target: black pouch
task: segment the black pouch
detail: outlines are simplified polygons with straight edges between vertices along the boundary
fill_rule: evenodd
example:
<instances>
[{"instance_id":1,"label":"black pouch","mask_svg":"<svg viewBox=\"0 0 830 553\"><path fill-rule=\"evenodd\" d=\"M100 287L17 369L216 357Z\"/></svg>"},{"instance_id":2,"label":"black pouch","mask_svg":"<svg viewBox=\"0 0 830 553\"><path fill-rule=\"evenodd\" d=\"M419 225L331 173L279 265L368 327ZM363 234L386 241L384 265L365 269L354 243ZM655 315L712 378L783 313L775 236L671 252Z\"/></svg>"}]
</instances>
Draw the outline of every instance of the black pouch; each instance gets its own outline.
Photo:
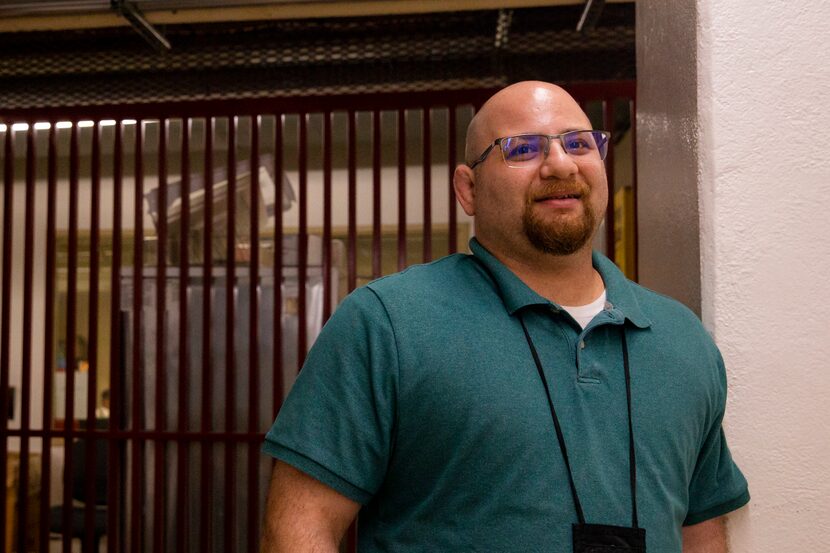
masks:
<instances>
[{"instance_id":1,"label":"black pouch","mask_svg":"<svg viewBox=\"0 0 830 553\"><path fill-rule=\"evenodd\" d=\"M573 524L573 553L642 553L646 553L645 529L638 528L591 524Z\"/></svg>"}]
</instances>

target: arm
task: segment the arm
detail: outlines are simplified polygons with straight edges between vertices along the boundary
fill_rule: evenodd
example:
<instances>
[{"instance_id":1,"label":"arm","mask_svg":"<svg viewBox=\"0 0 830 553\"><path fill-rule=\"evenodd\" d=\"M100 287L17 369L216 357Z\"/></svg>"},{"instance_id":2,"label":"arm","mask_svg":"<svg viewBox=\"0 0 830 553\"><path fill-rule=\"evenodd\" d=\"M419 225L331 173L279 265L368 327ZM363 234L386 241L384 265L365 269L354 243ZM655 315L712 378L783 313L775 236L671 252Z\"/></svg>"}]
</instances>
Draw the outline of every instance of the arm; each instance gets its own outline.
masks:
<instances>
[{"instance_id":1,"label":"arm","mask_svg":"<svg viewBox=\"0 0 830 553\"><path fill-rule=\"evenodd\" d=\"M360 509L360 505L313 478L285 463L277 460L270 483L260 549L260 553L337 553L343 536Z\"/></svg>"},{"instance_id":2,"label":"arm","mask_svg":"<svg viewBox=\"0 0 830 553\"><path fill-rule=\"evenodd\" d=\"M690 526L686 526L682 528L683 553L727 553L728 549L725 525L725 517L722 516Z\"/></svg>"}]
</instances>

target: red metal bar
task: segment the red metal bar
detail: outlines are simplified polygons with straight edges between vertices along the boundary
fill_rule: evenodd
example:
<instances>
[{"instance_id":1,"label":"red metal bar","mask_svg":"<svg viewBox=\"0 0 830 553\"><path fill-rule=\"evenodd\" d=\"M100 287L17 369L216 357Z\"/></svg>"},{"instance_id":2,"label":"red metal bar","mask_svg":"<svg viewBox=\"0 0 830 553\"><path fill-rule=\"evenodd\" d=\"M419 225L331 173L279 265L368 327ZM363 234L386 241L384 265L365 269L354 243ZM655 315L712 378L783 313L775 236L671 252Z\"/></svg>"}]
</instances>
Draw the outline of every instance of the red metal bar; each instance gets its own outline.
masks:
<instances>
[{"instance_id":1,"label":"red metal bar","mask_svg":"<svg viewBox=\"0 0 830 553\"><path fill-rule=\"evenodd\" d=\"M44 356L45 364L44 373L43 424L44 432L42 450L41 481L41 498L50 497L51 485L50 477L51 457L51 439L53 424L53 380L54 338L55 266L56 248L55 244L57 163L56 128L54 120L50 126L48 137L46 250L45 304L44 333ZM41 522L39 538L41 553L49 553L49 525ZM49 501L41 501L40 516L41 521L49 520Z\"/></svg>"},{"instance_id":2,"label":"red metal bar","mask_svg":"<svg viewBox=\"0 0 830 553\"><path fill-rule=\"evenodd\" d=\"M225 399L226 431L233 431L235 427L235 386L236 366L234 354L235 319L234 295L236 276L235 260L236 248L235 218L236 200L236 133L237 117L229 117L228 122L227 165L227 224L225 293L226 297L225 322ZM236 549L234 540L235 518L235 448L228 443L225 447L225 481L224 500L225 504L224 529L224 552L231 553Z\"/></svg>"},{"instance_id":3,"label":"red metal bar","mask_svg":"<svg viewBox=\"0 0 830 553\"><path fill-rule=\"evenodd\" d=\"M636 282L639 276L638 267L639 252L638 197L637 146L637 135L636 130L637 126L636 107L636 99L632 97L629 101L629 112L631 133L632 151L632 183L633 209L634 245L633 270L632 279Z\"/></svg>"},{"instance_id":4,"label":"red metal bar","mask_svg":"<svg viewBox=\"0 0 830 553\"><path fill-rule=\"evenodd\" d=\"M100 237L100 129L99 122L95 121L92 130L91 191L90 275L89 280L88 350L87 355L89 363L87 401L87 415L85 484L85 494L84 525L85 530L84 553L93 553L95 500L95 471L104 467L96 467L94 461L97 457L95 451L98 444L92 439L92 432L95 426L95 413L97 394L97 353L98 331L97 318L99 297Z\"/></svg>"},{"instance_id":5,"label":"red metal bar","mask_svg":"<svg viewBox=\"0 0 830 553\"><path fill-rule=\"evenodd\" d=\"M2 300L2 313L0 317L0 413L4 414L0 418L0 474L7 475L7 446L8 418L4 415L9 412L10 342L11 266L12 262L13 228L13 209L14 165L13 134L12 123L7 121L4 154L3 250L2 271L3 275ZM3 486L2 497L0 503L0 520L6 521L7 489ZM6 544L6 526L4 521L0 526L0 543Z\"/></svg>"},{"instance_id":6,"label":"red metal bar","mask_svg":"<svg viewBox=\"0 0 830 553\"><path fill-rule=\"evenodd\" d=\"M178 387L178 431L184 433L188 430L189 396L189 370L187 302L189 278L188 230L190 226L190 144L191 122L186 117L182 122L180 195L181 193L181 213L179 229L179 300ZM188 483L189 441L181 440L177 445L176 503L175 509L177 522L176 547L179 552L188 551L188 541L189 527L187 515L188 509Z\"/></svg>"},{"instance_id":7,"label":"red metal bar","mask_svg":"<svg viewBox=\"0 0 830 553\"><path fill-rule=\"evenodd\" d=\"M122 223L123 150L122 123L119 119L114 130L113 171L113 217L110 324L110 399L111 409L109 427L110 432L118 430L123 419L122 379L121 352L121 273L122 239L121 235ZM107 497L107 553L119 552L120 536L120 522L121 518L120 499L121 464L120 443L110 439L108 452Z\"/></svg>"},{"instance_id":8,"label":"red metal bar","mask_svg":"<svg viewBox=\"0 0 830 553\"><path fill-rule=\"evenodd\" d=\"M426 104L438 105L470 103L478 106L500 89L496 88L456 89L413 92L398 92L367 94L315 95L293 97L277 96L246 99L187 101L79 106L73 108L73 116L79 119L116 119L130 117L138 119L148 119L170 117L223 117L254 115L272 110L278 104L282 113L307 113L319 110L322 104L332 111L354 109L359 111L416 109ZM610 92L618 96L625 96L636 88L636 81L600 81L602 82L567 83L566 88L576 96L596 96ZM43 120L66 118L66 107L0 110L0 118Z\"/></svg>"},{"instance_id":9,"label":"red metal bar","mask_svg":"<svg viewBox=\"0 0 830 553\"><path fill-rule=\"evenodd\" d=\"M354 110L349 110L348 114L349 120L348 139L349 143L348 150L349 210L348 234L349 246L347 286L350 292L357 287L357 145L356 114ZM347 552L352 553L356 551L357 543L356 539L357 519L349 527L347 535Z\"/></svg>"},{"instance_id":10,"label":"red metal bar","mask_svg":"<svg viewBox=\"0 0 830 553\"><path fill-rule=\"evenodd\" d=\"M324 124L323 179L323 243L322 247L323 261L322 271L323 279L323 322L327 321L331 314L332 291L331 286L331 264L332 260L331 249L331 241L332 227L331 223L332 211L331 205L332 183L332 114L328 111L324 116Z\"/></svg>"},{"instance_id":11,"label":"red metal bar","mask_svg":"<svg viewBox=\"0 0 830 553\"><path fill-rule=\"evenodd\" d=\"M21 429L18 502L17 523L17 551L26 551L27 522L28 508L29 453L30 447L29 439L30 423L32 355L32 287L34 236L34 213L36 162L34 128L31 124L27 131L25 213L23 319L23 336L21 366L22 373L21 384Z\"/></svg>"},{"instance_id":12,"label":"red metal bar","mask_svg":"<svg viewBox=\"0 0 830 553\"><path fill-rule=\"evenodd\" d=\"M167 203L167 138L169 130L169 123L165 118L159 121L158 166L159 198L157 218L158 232L157 237L156 306L156 333L155 364L156 377L155 404L155 427L157 431L166 429L166 380L165 343L166 327L165 323L166 301ZM157 553L164 552L164 523L166 479L165 462L165 448L163 443L155 440L154 447L153 539L153 550Z\"/></svg>"},{"instance_id":13,"label":"red metal bar","mask_svg":"<svg viewBox=\"0 0 830 553\"><path fill-rule=\"evenodd\" d=\"M141 327L141 318L143 287L142 277L143 271L143 131L144 121L138 120L135 127L134 176L135 183L134 193L133 293L132 318L132 431L136 432L142 429L142 375L143 349ZM130 544L132 553L143 553L143 478L144 466L142 461L144 445L142 440L134 438L132 443L130 471L131 471Z\"/></svg>"},{"instance_id":14,"label":"red metal bar","mask_svg":"<svg viewBox=\"0 0 830 553\"><path fill-rule=\"evenodd\" d=\"M470 104L478 107L500 88L480 88L476 89L454 89L411 92L397 92L366 94L314 95L292 97L278 96L244 99L185 101L77 106L72 108L73 116L79 119L116 119L128 117L143 119L169 117L205 117L253 115L271 110L277 102L282 113L299 112L311 112L323 105L333 111L354 109L358 111L385 110L395 110L401 108L417 108L425 105ZM561 84L576 98L601 98L607 96L634 98L636 91L636 80L619 80L615 81L591 81ZM66 118L66 107L0 109L0 119L35 120L49 120Z\"/></svg>"},{"instance_id":15,"label":"red metal bar","mask_svg":"<svg viewBox=\"0 0 830 553\"><path fill-rule=\"evenodd\" d=\"M202 378L201 430L205 435L211 432L213 381L211 358L211 294L213 276L212 257L213 191L213 119L209 117L205 119L204 176L205 199L204 203L203 270L202 325L202 362L201 366ZM200 476L200 501L199 526L202 530L199 534L199 550L205 552L212 551L212 539L213 529L210 506L212 504L213 478L212 446L211 441L206 440L201 443Z\"/></svg>"},{"instance_id":16,"label":"red metal bar","mask_svg":"<svg viewBox=\"0 0 830 553\"><path fill-rule=\"evenodd\" d=\"M152 429L134 431L130 429L112 431L103 429L92 431L93 439L106 440L121 440L130 439L143 440L178 441L184 439L201 442L205 440L219 442L228 442L237 443L255 441L264 439L265 433L261 431L251 432L246 430L230 432L222 431L214 431L205 433L188 431L182 432L175 430L159 431ZM34 429L30 429L27 434L31 438L43 438L48 435L48 431ZM7 437L20 437L24 434L20 428L8 429L6 433ZM76 436L80 433L75 431Z\"/></svg>"},{"instance_id":17,"label":"red metal bar","mask_svg":"<svg viewBox=\"0 0 830 553\"><path fill-rule=\"evenodd\" d=\"M275 418L282 403L284 395L283 372L284 368L282 359L283 351L282 318L283 309L282 284L283 262L283 188L284 184L283 153L283 114L275 114L274 157L275 203L274 265L274 289L273 352L274 356L273 361L273 417Z\"/></svg>"},{"instance_id":18,"label":"red metal bar","mask_svg":"<svg viewBox=\"0 0 830 553\"><path fill-rule=\"evenodd\" d=\"M298 371L303 365L306 355L307 343L306 314L306 289L308 253L307 238L307 160L308 155L307 134L307 124L308 114L301 112L299 131L299 189L298 193L299 213L298 252L298 274L297 278L298 296Z\"/></svg>"},{"instance_id":19,"label":"red metal bar","mask_svg":"<svg viewBox=\"0 0 830 553\"><path fill-rule=\"evenodd\" d=\"M448 188L449 192L448 221L448 253L452 254L457 252L457 206L453 182L455 167L457 163L457 125L456 114L457 106L451 104L449 108L448 131Z\"/></svg>"},{"instance_id":20,"label":"red metal bar","mask_svg":"<svg viewBox=\"0 0 830 553\"><path fill-rule=\"evenodd\" d=\"M69 216L68 273L66 354L66 391L64 437L65 460L64 467L63 514L63 553L71 553L72 507L72 478L73 470L72 441L74 437L74 373L77 367L75 346L77 337L76 321L77 307L77 255L79 160L78 126L77 120L72 122L70 133Z\"/></svg>"},{"instance_id":21,"label":"red metal bar","mask_svg":"<svg viewBox=\"0 0 830 553\"><path fill-rule=\"evenodd\" d=\"M397 265L399 271L404 269L407 264L407 242L406 219L406 197L407 193L406 180L406 125L407 113L405 109L398 109L398 123L397 127L398 135L398 239L398 258Z\"/></svg>"},{"instance_id":22,"label":"red metal bar","mask_svg":"<svg viewBox=\"0 0 830 553\"><path fill-rule=\"evenodd\" d=\"M258 214L260 187L259 179L260 117L251 117L251 137L250 170L251 185L250 192L250 233L249 304L249 404L248 425L250 433L258 431L259 405L259 358L258 354L259 338L258 316L259 266L259 218ZM248 449L248 497L247 514L248 524L247 533L249 550L254 550L260 522L258 512L259 482L259 447L252 443Z\"/></svg>"},{"instance_id":23,"label":"red metal bar","mask_svg":"<svg viewBox=\"0 0 830 553\"><path fill-rule=\"evenodd\" d=\"M9 326L10 316L11 278L12 217L13 213L12 207L14 163L13 152L13 133L11 121L5 121L6 126L4 146L4 186L3 221L2 299L2 309L0 316L0 412L8 414L9 406L9 370L10 330ZM8 419L3 415L0 419L0 474L7 474ZM0 494L0 520L5 521L8 515L6 511L8 489L4 486ZM7 529L4 522L0 527L0 543L6 544L6 533Z\"/></svg>"},{"instance_id":24,"label":"red metal bar","mask_svg":"<svg viewBox=\"0 0 830 553\"><path fill-rule=\"evenodd\" d=\"M614 149L613 139L609 143L607 156L605 162L607 178L609 207L606 211L606 254L613 262L615 259L615 215L614 210L615 178ZM613 133L615 126L614 98L610 97L604 99L602 103L603 113L603 124L605 129Z\"/></svg>"},{"instance_id":25,"label":"red metal bar","mask_svg":"<svg viewBox=\"0 0 830 553\"><path fill-rule=\"evenodd\" d=\"M373 220L372 243L372 279L380 277L382 272L381 259L382 261L381 242L381 119L381 113L378 109L373 112L373 138L372 142L373 150Z\"/></svg>"},{"instance_id":26,"label":"red metal bar","mask_svg":"<svg viewBox=\"0 0 830 553\"><path fill-rule=\"evenodd\" d=\"M349 110L348 113L348 254L347 283L348 293L356 288L357 274L357 256L356 207L357 203L356 186L356 114L355 110Z\"/></svg>"},{"instance_id":27,"label":"red metal bar","mask_svg":"<svg viewBox=\"0 0 830 553\"><path fill-rule=\"evenodd\" d=\"M429 107L425 106L422 113L422 156L423 178L423 261L426 263L432 260L432 229L431 188L431 172L432 168L431 153L431 111Z\"/></svg>"}]
</instances>

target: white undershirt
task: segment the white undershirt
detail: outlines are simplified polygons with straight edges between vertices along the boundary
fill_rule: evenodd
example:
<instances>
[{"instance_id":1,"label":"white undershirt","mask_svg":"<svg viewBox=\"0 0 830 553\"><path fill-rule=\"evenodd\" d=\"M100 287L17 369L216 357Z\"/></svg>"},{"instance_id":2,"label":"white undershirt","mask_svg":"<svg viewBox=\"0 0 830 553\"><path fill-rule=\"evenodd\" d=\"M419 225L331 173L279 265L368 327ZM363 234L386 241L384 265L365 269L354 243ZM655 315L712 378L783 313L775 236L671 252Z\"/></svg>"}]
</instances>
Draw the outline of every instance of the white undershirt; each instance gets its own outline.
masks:
<instances>
[{"instance_id":1,"label":"white undershirt","mask_svg":"<svg viewBox=\"0 0 830 553\"><path fill-rule=\"evenodd\" d=\"M579 323L582 328L586 327L594 317L602 311L605 305L606 299L606 292L604 288L601 295L589 304L578 306L570 306L562 305L561 307L565 310Z\"/></svg>"}]
</instances>

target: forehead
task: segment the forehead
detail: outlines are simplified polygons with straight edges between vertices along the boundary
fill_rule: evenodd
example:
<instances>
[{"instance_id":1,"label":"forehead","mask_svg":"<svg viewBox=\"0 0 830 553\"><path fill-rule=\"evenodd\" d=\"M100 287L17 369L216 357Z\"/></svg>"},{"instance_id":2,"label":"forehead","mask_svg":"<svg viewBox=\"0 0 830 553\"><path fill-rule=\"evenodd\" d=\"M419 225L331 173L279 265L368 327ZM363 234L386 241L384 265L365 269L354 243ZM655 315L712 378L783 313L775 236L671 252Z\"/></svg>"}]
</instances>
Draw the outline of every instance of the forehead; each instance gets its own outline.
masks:
<instances>
[{"instance_id":1,"label":"forehead","mask_svg":"<svg viewBox=\"0 0 830 553\"><path fill-rule=\"evenodd\" d=\"M578 104L564 91L539 87L531 90L521 90L504 96L490 107L494 108L488 115L488 127L492 137L528 132L538 132L548 134L556 134L570 130L591 128L590 121Z\"/></svg>"}]
</instances>

